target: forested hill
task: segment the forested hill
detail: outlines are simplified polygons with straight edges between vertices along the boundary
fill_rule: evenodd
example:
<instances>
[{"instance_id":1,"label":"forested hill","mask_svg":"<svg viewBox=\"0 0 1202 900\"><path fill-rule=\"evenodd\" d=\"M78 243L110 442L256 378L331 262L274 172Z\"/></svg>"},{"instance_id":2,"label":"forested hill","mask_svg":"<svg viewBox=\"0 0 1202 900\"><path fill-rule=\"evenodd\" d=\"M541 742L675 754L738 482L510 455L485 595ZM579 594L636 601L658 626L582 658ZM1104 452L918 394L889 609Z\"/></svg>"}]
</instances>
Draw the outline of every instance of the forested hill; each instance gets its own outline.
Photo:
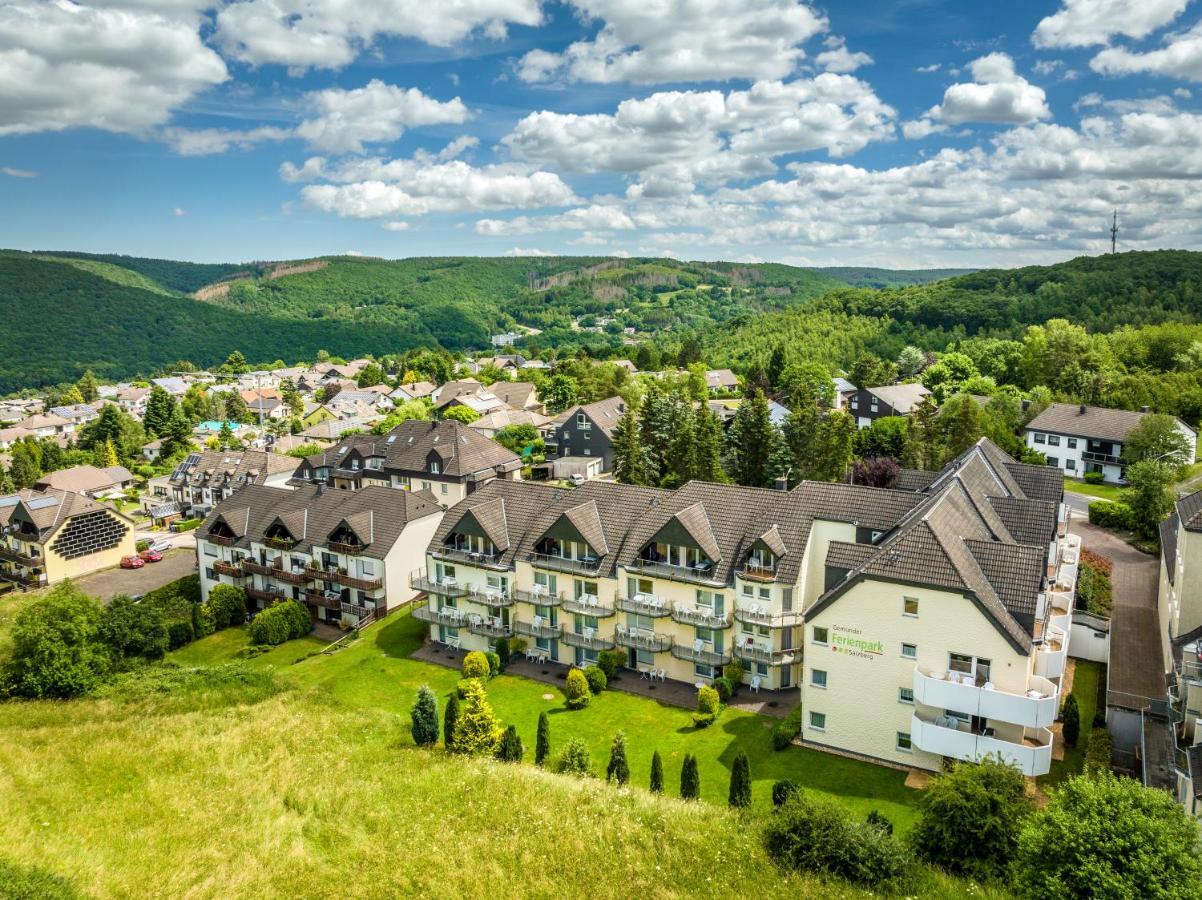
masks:
<instances>
[{"instance_id":1,"label":"forested hill","mask_svg":"<svg viewBox=\"0 0 1202 900\"><path fill-rule=\"evenodd\" d=\"M922 284L968 274L980 270L963 268L896 270L871 267L819 267L810 270L846 283L854 287L873 288L883 288Z\"/></svg>"}]
</instances>

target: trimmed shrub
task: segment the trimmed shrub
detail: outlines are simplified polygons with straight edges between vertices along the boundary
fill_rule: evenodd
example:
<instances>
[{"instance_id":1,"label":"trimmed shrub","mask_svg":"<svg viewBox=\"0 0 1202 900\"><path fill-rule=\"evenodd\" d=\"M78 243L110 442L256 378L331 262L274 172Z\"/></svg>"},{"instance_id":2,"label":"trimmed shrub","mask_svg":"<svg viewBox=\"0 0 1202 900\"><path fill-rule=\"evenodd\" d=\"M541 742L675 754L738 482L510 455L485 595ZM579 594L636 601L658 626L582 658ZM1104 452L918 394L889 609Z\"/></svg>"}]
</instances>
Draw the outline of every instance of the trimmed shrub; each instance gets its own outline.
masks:
<instances>
[{"instance_id":1,"label":"trimmed shrub","mask_svg":"<svg viewBox=\"0 0 1202 900\"><path fill-rule=\"evenodd\" d=\"M611 748L610 758L606 771L606 780L614 782L620 785L625 785L629 782L630 772L626 752L626 745L624 732L620 731L615 734Z\"/></svg>"},{"instance_id":2,"label":"trimmed shrub","mask_svg":"<svg viewBox=\"0 0 1202 900\"><path fill-rule=\"evenodd\" d=\"M178 649L190 643L194 640L194 635L191 621L180 621L178 622L173 622L167 626L168 640L168 649L173 650Z\"/></svg>"},{"instance_id":3,"label":"trimmed shrub","mask_svg":"<svg viewBox=\"0 0 1202 900\"><path fill-rule=\"evenodd\" d=\"M464 679L481 678L488 678L490 674L489 662L485 654L479 651L471 651L463 658L462 671Z\"/></svg>"},{"instance_id":4,"label":"trimmed shrub","mask_svg":"<svg viewBox=\"0 0 1202 900\"><path fill-rule=\"evenodd\" d=\"M247 613L246 596L243 590L232 585L218 584L211 589L206 605L212 617L214 630L221 630L228 627L245 623Z\"/></svg>"},{"instance_id":5,"label":"trimmed shrub","mask_svg":"<svg viewBox=\"0 0 1202 900\"><path fill-rule=\"evenodd\" d=\"M683 760L681 774L680 793L681 799L694 800L700 797L700 779L696 759L693 754L686 754Z\"/></svg>"},{"instance_id":6,"label":"trimmed shrub","mask_svg":"<svg viewBox=\"0 0 1202 900\"><path fill-rule=\"evenodd\" d=\"M787 779L784 779L774 782L772 790L772 801L775 808L781 807L793 796L798 793L799 789L795 782Z\"/></svg>"},{"instance_id":7,"label":"trimmed shrub","mask_svg":"<svg viewBox=\"0 0 1202 900\"><path fill-rule=\"evenodd\" d=\"M780 865L802 872L827 876L835 876L866 887L901 884L913 867L913 857L907 848L875 826L854 820L844 808L833 801L813 799L803 792L797 792L788 798L770 819L764 831L764 841L768 854Z\"/></svg>"},{"instance_id":8,"label":"trimmed shrub","mask_svg":"<svg viewBox=\"0 0 1202 900\"><path fill-rule=\"evenodd\" d=\"M578 710L587 707L591 699L591 691L585 674L579 668L573 668L567 673L564 689L568 709Z\"/></svg>"},{"instance_id":9,"label":"trimmed shrub","mask_svg":"<svg viewBox=\"0 0 1202 900\"><path fill-rule=\"evenodd\" d=\"M1088 484L1095 485L1104 483L1105 477L1103 472L1086 472L1083 477L1083 481Z\"/></svg>"},{"instance_id":10,"label":"trimmed shrub","mask_svg":"<svg viewBox=\"0 0 1202 900\"><path fill-rule=\"evenodd\" d=\"M1104 528L1123 530L1132 530L1134 522L1131 507L1124 502L1097 500L1090 503L1088 510L1088 519L1090 523Z\"/></svg>"},{"instance_id":11,"label":"trimmed shrub","mask_svg":"<svg viewBox=\"0 0 1202 900\"><path fill-rule=\"evenodd\" d=\"M584 669L584 674L590 690L592 694L596 695L601 693L606 689L608 682L605 672L598 665L590 665Z\"/></svg>"},{"instance_id":12,"label":"trimmed shrub","mask_svg":"<svg viewBox=\"0 0 1202 900\"><path fill-rule=\"evenodd\" d=\"M99 639L110 647L117 661L129 659L160 660L165 654L169 646L169 637L162 613L158 609L135 604L129 597L117 596L102 611L99 622Z\"/></svg>"},{"instance_id":13,"label":"trimmed shrub","mask_svg":"<svg viewBox=\"0 0 1202 900\"><path fill-rule=\"evenodd\" d=\"M502 668L499 654L495 652L490 651L485 654L489 671L489 677L494 677L499 674Z\"/></svg>"},{"instance_id":14,"label":"trimmed shrub","mask_svg":"<svg viewBox=\"0 0 1202 900\"><path fill-rule=\"evenodd\" d=\"M724 703L730 699L734 691L734 686L730 679L723 676L713 680L713 687L718 693L720 701Z\"/></svg>"},{"instance_id":15,"label":"trimmed shrub","mask_svg":"<svg viewBox=\"0 0 1202 900\"><path fill-rule=\"evenodd\" d=\"M249 635L253 644L273 646L281 644L288 640L304 636L312 629L312 622L307 609L295 600L287 600L274 605L256 615L248 629Z\"/></svg>"},{"instance_id":16,"label":"trimmed shrub","mask_svg":"<svg viewBox=\"0 0 1202 900\"><path fill-rule=\"evenodd\" d=\"M418 746L431 746L437 743L439 730L436 695L428 685L423 685L418 689L415 702L411 710L411 735Z\"/></svg>"},{"instance_id":17,"label":"trimmed shrub","mask_svg":"<svg viewBox=\"0 0 1202 900\"><path fill-rule=\"evenodd\" d=\"M460 705L459 699L455 694L451 694L444 710L443 729L444 748L448 751L454 752L456 727L458 722Z\"/></svg>"},{"instance_id":18,"label":"trimmed shrub","mask_svg":"<svg viewBox=\"0 0 1202 900\"><path fill-rule=\"evenodd\" d=\"M751 780L749 760L745 752L740 751L735 757L731 772L728 799L729 806L736 808L748 808L751 803Z\"/></svg>"},{"instance_id":19,"label":"trimmed shrub","mask_svg":"<svg viewBox=\"0 0 1202 900\"><path fill-rule=\"evenodd\" d=\"M555 771L580 777L592 777L591 760L587 744L580 738L572 738L568 742L559 758L556 762Z\"/></svg>"},{"instance_id":20,"label":"trimmed shrub","mask_svg":"<svg viewBox=\"0 0 1202 900\"><path fill-rule=\"evenodd\" d=\"M503 637L496 641L496 653L499 663L499 668L502 672L508 666L511 656L511 652L509 640Z\"/></svg>"},{"instance_id":21,"label":"trimmed shrub","mask_svg":"<svg viewBox=\"0 0 1202 900\"><path fill-rule=\"evenodd\" d=\"M866 819L866 823L880 830L887 835L892 835L894 830L893 822L882 813L875 809L870 811Z\"/></svg>"},{"instance_id":22,"label":"trimmed shrub","mask_svg":"<svg viewBox=\"0 0 1202 900\"><path fill-rule=\"evenodd\" d=\"M626 665L628 658L625 650L614 649L599 652L597 656L597 666L605 674L607 681L613 680L621 668Z\"/></svg>"},{"instance_id":23,"label":"trimmed shrub","mask_svg":"<svg viewBox=\"0 0 1202 900\"><path fill-rule=\"evenodd\" d=\"M1113 738L1105 727L1096 727L1091 730L1088 740L1083 767L1083 771L1086 776L1093 778L1101 777L1111 771L1113 752Z\"/></svg>"},{"instance_id":24,"label":"trimmed shrub","mask_svg":"<svg viewBox=\"0 0 1202 900\"><path fill-rule=\"evenodd\" d=\"M700 728L710 727L716 719L720 705L719 692L712 686L702 686L698 691L698 710L692 717L695 727Z\"/></svg>"},{"instance_id":25,"label":"trimmed shrub","mask_svg":"<svg viewBox=\"0 0 1202 900\"><path fill-rule=\"evenodd\" d=\"M135 550L140 553L149 549L149 542L145 540L137 540L135 544Z\"/></svg>"},{"instance_id":26,"label":"trimmed shrub","mask_svg":"<svg viewBox=\"0 0 1202 900\"><path fill-rule=\"evenodd\" d=\"M537 730L535 752L535 765L544 766L551 750L550 739L549 717L546 711L542 711L539 715Z\"/></svg>"},{"instance_id":27,"label":"trimmed shrub","mask_svg":"<svg viewBox=\"0 0 1202 900\"><path fill-rule=\"evenodd\" d=\"M1062 713L1062 733L1065 744L1069 746L1076 746L1080 731L1080 719L1079 706L1075 695L1070 693L1064 702Z\"/></svg>"},{"instance_id":28,"label":"trimmed shrub","mask_svg":"<svg viewBox=\"0 0 1202 900\"><path fill-rule=\"evenodd\" d=\"M802 727L802 709L799 705L773 727L772 739L774 750L781 751L787 749L800 732Z\"/></svg>"},{"instance_id":29,"label":"trimmed shrub","mask_svg":"<svg viewBox=\"0 0 1202 900\"><path fill-rule=\"evenodd\" d=\"M504 732L497 750L497 759L506 762L520 762L524 754L524 747L514 725L509 725Z\"/></svg>"},{"instance_id":30,"label":"trimmed shrub","mask_svg":"<svg viewBox=\"0 0 1202 900\"><path fill-rule=\"evenodd\" d=\"M651 764L649 788L652 793L663 793L664 787L663 769L662 760L658 750L653 752Z\"/></svg>"},{"instance_id":31,"label":"trimmed shrub","mask_svg":"<svg viewBox=\"0 0 1202 900\"><path fill-rule=\"evenodd\" d=\"M477 679L472 679L467 682L465 697L459 710L454 730L454 751L461 754L481 756L495 754L502 735L502 729L487 699L483 683Z\"/></svg>"},{"instance_id":32,"label":"trimmed shrub","mask_svg":"<svg viewBox=\"0 0 1202 900\"><path fill-rule=\"evenodd\" d=\"M211 616L207 607L204 603L197 602L192 605L191 614L191 622L193 630L194 639L198 639L209 634L213 633L214 629Z\"/></svg>"},{"instance_id":33,"label":"trimmed shrub","mask_svg":"<svg viewBox=\"0 0 1202 900\"><path fill-rule=\"evenodd\" d=\"M745 668L741 660L737 659L732 659L723 669L723 677L727 678L732 684L732 694L736 691L742 683L746 672Z\"/></svg>"}]
</instances>

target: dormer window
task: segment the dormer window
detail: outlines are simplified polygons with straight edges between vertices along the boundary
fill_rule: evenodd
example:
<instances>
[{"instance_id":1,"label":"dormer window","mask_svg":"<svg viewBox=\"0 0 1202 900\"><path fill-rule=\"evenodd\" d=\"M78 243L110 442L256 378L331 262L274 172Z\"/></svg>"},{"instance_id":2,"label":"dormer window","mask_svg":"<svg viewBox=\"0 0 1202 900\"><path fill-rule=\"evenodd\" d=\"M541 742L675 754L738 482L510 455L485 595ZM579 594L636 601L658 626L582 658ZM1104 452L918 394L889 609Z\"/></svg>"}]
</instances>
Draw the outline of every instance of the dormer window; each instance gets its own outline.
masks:
<instances>
[{"instance_id":1,"label":"dormer window","mask_svg":"<svg viewBox=\"0 0 1202 900\"><path fill-rule=\"evenodd\" d=\"M441 468L441 464L437 461L431 460L429 464L429 473L434 475L440 474Z\"/></svg>"},{"instance_id":2,"label":"dormer window","mask_svg":"<svg viewBox=\"0 0 1202 900\"><path fill-rule=\"evenodd\" d=\"M586 431L591 430L591 422L587 416L583 413L578 413L576 417L576 423L578 428Z\"/></svg>"}]
</instances>

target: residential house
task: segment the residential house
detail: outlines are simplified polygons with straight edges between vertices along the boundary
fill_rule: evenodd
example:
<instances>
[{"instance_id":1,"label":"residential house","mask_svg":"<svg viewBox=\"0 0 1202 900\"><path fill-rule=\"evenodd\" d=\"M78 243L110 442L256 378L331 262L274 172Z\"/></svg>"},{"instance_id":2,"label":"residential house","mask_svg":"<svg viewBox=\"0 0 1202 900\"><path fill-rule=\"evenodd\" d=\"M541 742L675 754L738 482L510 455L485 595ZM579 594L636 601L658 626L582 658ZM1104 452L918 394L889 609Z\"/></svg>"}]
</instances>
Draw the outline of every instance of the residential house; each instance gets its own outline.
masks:
<instances>
[{"instance_id":1,"label":"residential house","mask_svg":"<svg viewBox=\"0 0 1202 900\"><path fill-rule=\"evenodd\" d=\"M85 495L94 498L104 498L119 495L134 484L134 475L123 466L101 468L91 465L80 465L51 472L41 476L33 487L38 490L57 490Z\"/></svg>"},{"instance_id":2,"label":"residential house","mask_svg":"<svg viewBox=\"0 0 1202 900\"><path fill-rule=\"evenodd\" d=\"M1076 539L1062 537L1063 506L1050 498L1062 486L1047 467L1020 466L985 439L954 461L920 492L807 482L788 492L694 482L672 491L595 481L570 490L529 483L494 482L449 510L428 549L426 567L413 573L411 585L427 594L413 615L431 624L431 639L465 650L488 650L501 637L522 636L545 665L586 666L603 650L622 649L630 670L691 685L711 682L733 658L742 661L750 690L801 690L806 742L818 749L938 772L948 761L998 755L1033 775L1047 773L1071 624Z\"/></svg>"},{"instance_id":3,"label":"residential house","mask_svg":"<svg viewBox=\"0 0 1202 900\"><path fill-rule=\"evenodd\" d=\"M357 414L363 410L368 410L377 415L383 415L393 408L395 404L387 395L369 389L357 390L343 390L325 404L338 417L344 417L348 412L352 415Z\"/></svg>"},{"instance_id":4,"label":"residential house","mask_svg":"<svg viewBox=\"0 0 1202 900\"><path fill-rule=\"evenodd\" d=\"M369 484L380 484L402 489L431 491L445 507L454 504L494 479L520 479L521 459L505 448L457 421L407 420L385 435L364 434L348 436L323 453L306 458L295 468L294 483L321 482L342 490L358 490Z\"/></svg>"},{"instance_id":5,"label":"residential house","mask_svg":"<svg viewBox=\"0 0 1202 900\"><path fill-rule=\"evenodd\" d=\"M187 391L189 384L184 378L176 376L151 379L151 384L159 386L177 398L181 398Z\"/></svg>"},{"instance_id":6,"label":"residential house","mask_svg":"<svg viewBox=\"0 0 1202 900\"><path fill-rule=\"evenodd\" d=\"M76 430L74 422L52 413L31 416L17 422L15 427L31 432L40 438L45 437L53 437L73 434Z\"/></svg>"},{"instance_id":7,"label":"residential house","mask_svg":"<svg viewBox=\"0 0 1202 900\"><path fill-rule=\"evenodd\" d=\"M298 435L306 443L330 444L336 441L348 432L355 432L370 431L373 422L351 416L344 419L330 418L322 419L315 424L302 430Z\"/></svg>"},{"instance_id":8,"label":"residential house","mask_svg":"<svg viewBox=\"0 0 1202 900\"><path fill-rule=\"evenodd\" d=\"M858 388L844 377L837 376L833 378L833 386L834 390L832 406L833 409L840 410L845 408L850 397L857 392Z\"/></svg>"},{"instance_id":9,"label":"residential house","mask_svg":"<svg viewBox=\"0 0 1202 900\"><path fill-rule=\"evenodd\" d=\"M147 511L157 510L159 519L174 514L196 517L201 516L248 485L265 485L271 487L286 487L297 462L293 459L262 450L216 450L192 453L166 477L151 479L142 502ZM168 509L168 505L174 505L174 512Z\"/></svg>"},{"instance_id":10,"label":"residential house","mask_svg":"<svg viewBox=\"0 0 1202 900\"><path fill-rule=\"evenodd\" d=\"M320 485L306 485L292 491L261 485L250 485L215 507L196 531L198 567L203 598L218 584L231 584L244 589L248 599L262 609L284 598L307 604L315 621L361 626L409 601L416 593L409 585L407 574L421 563L425 549L442 518L443 510L428 491L396 492L382 486L369 486L353 493L335 491Z\"/></svg>"},{"instance_id":11,"label":"residential house","mask_svg":"<svg viewBox=\"0 0 1202 900\"><path fill-rule=\"evenodd\" d=\"M162 439L155 439L143 445L140 449L142 457L149 463L153 463L158 460L162 453L163 443Z\"/></svg>"},{"instance_id":12,"label":"residential house","mask_svg":"<svg viewBox=\"0 0 1202 900\"><path fill-rule=\"evenodd\" d=\"M1108 483L1124 483L1127 461L1123 456L1123 443L1150 413L1147 407L1138 412L1090 406L1083 404L1053 403L1028 423L1024 432L1027 446L1045 455L1049 465L1057 467L1070 477L1083 477L1086 473L1099 472ZM1196 456L1197 433L1180 419L1175 419L1176 425L1188 445L1188 461L1192 462Z\"/></svg>"},{"instance_id":13,"label":"residential house","mask_svg":"<svg viewBox=\"0 0 1202 900\"><path fill-rule=\"evenodd\" d=\"M706 371L706 383L709 390L724 393L737 393L740 389L740 383L738 377L729 369L718 369Z\"/></svg>"},{"instance_id":14,"label":"residential house","mask_svg":"<svg viewBox=\"0 0 1202 900\"><path fill-rule=\"evenodd\" d=\"M494 396L507 406L515 410L521 410L537 413L545 416L546 412L545 406L538 398L536 389L533 383L517 381L510 382L498 382L488 388Z\"/></svg>"},{"instance_id":15,"label":"residential house","mask_svg":"<svg viewBox=\"0 0 1202 900\"><path fill-rule=\"evenodd\" d=\"M152 388L139 387L124 385L119 387L112 399L126 413L140 420L143 418Z\"/></svg>"},{"instance_id":16,"label":"residential house","mask_svg":"<svg viewBox=\"0 0 1202 900\"><path fill-rule=\"evenodd\" d=\"M122 557L135 553L134 525L126 516L84 494L50 488L45 490L27 489L0 498L0 579L28 586L51 584L117 565Z\"/></svg>"},{"instance_id":17,"label":"residential house","mask_svg":"<svg viewBox=\"0 0 1202 900\"><path fill-rule=\"evenodd\" d=\"M76 430L99 417L99 407L85 403L65 406L52 407L49 412L53 415L61 417L74 425Z\"/></svg>"},{"instance_id":18,"label":"residential house","mask_svg":"<svg viewBox=\"0 0 1202 900\"><path fill-rule=\"evenodd\" d=\"M482 415L507 407L505 403L494 394L491 389L474 380L450 381L438 388L431 396L435 411L441 414L453 406L464 406Z\"/></svg>"},{"instance_id":19,"label":"residential house","mask_svg":"<svg viewBox=\"0 0 1202 900\"><path fill-rule=\"evenodd\" d=\"M602 471L609 472L613 470L614 457L613 448L613 432L626 409L625 402L620 396L600 401L571 407L553 419L546 435L546 447L548 458L562 460L573 457L589 457L603 459Z\"/></svg>"},{"instance_id":20,"label":"residential house","mask_svg":"<svg viewBox=\"0 0 1202 900\"><path fill-rule=\"evenodd\" d=\"M892 416L905 416L914 411L930 391L919 383L908 383L873 387L859 388L845 395L847 412L856 418L859 428L869 427L875 419Z\"/></svg>"},{"instance_id":21,"label":"residential house","mask_svg":"<svg viewBox=\"0 0 1202 900\"><path fill-rule=\"evenodd\" d=\"M435 392L436 386L427 380L398 385L389 396L397 403L431 396Z\"/></svg>"},{"instance_id":22,"label":"residential house","mask_svg":"<svg viewBox=\"0 0 1202 900\"><path fill-rule=\"evenodd\" d=\"M11 427L9 428L0 428L0 450L6 450L12 447L13 444L27 437L37 438L39 436L35 431L21 427Z\"/></svg>"},{"instance_id":23,"label":"residential house","mask_svg":"<svg viewBox=\"0 0 1202 900\"><path fill-rule=\"evenodd\" d=\"M495 438L497 432L508 427L518 425L530 425L541 433L551 422L548 417L537 412L518 409L503 408L483 416L469 424L470 428L489 438Z\"/></svg>"},{"instance_id":24,"label":"residential house","mask_svg":"<svg viewBox=\"0 0 1202 900\"><path fill-rule=\"evenodd\" d=\"M491 336L490 343L495 347L499 347L512 346L522 336L511 331L503 334L495 334Z\"/></svg>"}]
</instances>

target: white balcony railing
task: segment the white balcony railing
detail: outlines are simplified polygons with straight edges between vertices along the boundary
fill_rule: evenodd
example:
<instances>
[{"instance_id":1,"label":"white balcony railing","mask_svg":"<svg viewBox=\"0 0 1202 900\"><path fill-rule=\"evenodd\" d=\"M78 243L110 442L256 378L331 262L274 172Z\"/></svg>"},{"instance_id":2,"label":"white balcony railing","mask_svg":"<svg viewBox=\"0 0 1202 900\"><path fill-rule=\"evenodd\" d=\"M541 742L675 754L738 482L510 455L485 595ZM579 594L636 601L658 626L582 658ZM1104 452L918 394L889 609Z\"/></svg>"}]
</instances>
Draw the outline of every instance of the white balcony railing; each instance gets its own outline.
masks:
<instances>
[{"instance_id":1,"label":"white balcony railing","mask_svg":"<svg viewBox=\"0 0 1202 900\"><path fill-rule=\"evenodd\" d=\"M925 752L961 760L978 761L991 756L1016 766L1027 776L1040 776L1049 773L1052 754L1052 734L1047 728L1024 728L1021 742L1005 740L988 733L976 734L966 724L957 722L953 717L939 716L940 724L936 724L935 718L928 718L915 713L911 720L911 739L914 747Z\"/></svg>"},{"instance_id":2,"label":"white balcony railing","mask_svg":"<svg viewBox=\"0 0 1202 900\"><path fill-rule=\"evenodd\" d=\"M928 673L916 666L913 673L913 688L915 701L921 704L1023 726L1045 728L1054 722L1058 709L1058 687L1045 677L1034 675L1028 679L1026 693L1019 693L1002 690L987 682L980 686L959 680L959 673L948 672Z\"/></svg>"}]
</instances>

